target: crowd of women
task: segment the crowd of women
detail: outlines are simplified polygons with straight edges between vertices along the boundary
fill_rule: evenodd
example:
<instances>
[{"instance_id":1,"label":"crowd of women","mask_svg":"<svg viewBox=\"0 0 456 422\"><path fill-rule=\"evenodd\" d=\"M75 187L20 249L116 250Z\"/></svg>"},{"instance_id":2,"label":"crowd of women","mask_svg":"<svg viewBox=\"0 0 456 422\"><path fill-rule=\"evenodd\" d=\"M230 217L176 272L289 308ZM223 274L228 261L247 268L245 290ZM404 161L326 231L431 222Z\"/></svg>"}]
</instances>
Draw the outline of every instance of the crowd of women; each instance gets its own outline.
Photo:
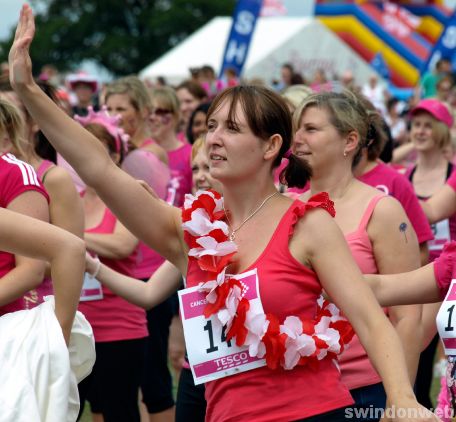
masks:
<instances>
[{"instance_id":1,"label":"crowd of women","mask_svg":"<svg viewBox=\"0 0 456 422\"><path fill-rule=\"evenodd\" d=\"M67 420L80 419L87 401L94 421L291 421L394 420L414 421L449 420L456 406L455 345L453 313L456 248L455 241L456 187L451 138L453 112L439 99L422 100L410 111L406 160L414 164L398 170L380 160L390 142L387 123L368 99L353 91L311 93L309 89L294 90L294 96L281 95L261 85L237 85L213 96L194 81L150 90L134 75L114 81L104 89L98 112L90 107L80 115L70 116L49 85L33 80L29 49L35 30L31 8L24 5L9 58L9 79L0 84L0 328L19 315L31 318L55 296L55 316L67 345L75 337L73 319L80 325L89 322L93 333L96 362L86 356L84 370L78 372L79 411L68 405ZM436 413L428 412L426 371L433 367L421 352L435 353L437 328L448 362ZM12 421L25 412L26 402L12 394L0 398L0 421ZM38 420L55 421L41 402L57 400L54 395L36 394ZM10 329L11 341L21 341L20 332ZM176 400L173 393L173 376L179 378ZM9 374L1 370L0 386ZM35 359L39 375L43 359ZM66 352L59 349L49 361ZM44 379L33 379L43 389ZM34 332L44 335L41 325Z\"/></svg>"}]
</instances>

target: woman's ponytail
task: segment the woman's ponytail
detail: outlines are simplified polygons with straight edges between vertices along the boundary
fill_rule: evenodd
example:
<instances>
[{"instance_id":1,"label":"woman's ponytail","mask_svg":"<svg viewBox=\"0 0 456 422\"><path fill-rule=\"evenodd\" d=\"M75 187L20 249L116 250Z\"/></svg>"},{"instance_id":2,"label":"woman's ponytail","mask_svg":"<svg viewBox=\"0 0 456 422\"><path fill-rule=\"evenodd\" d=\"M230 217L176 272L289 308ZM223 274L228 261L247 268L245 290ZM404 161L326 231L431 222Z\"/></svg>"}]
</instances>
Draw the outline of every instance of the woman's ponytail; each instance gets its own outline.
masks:
<instances>
[{"instance_id":1,"label":"woman's ponytail","mask_svg":"<svg viewBox=\"0 0 456 422\"><path fill-rule=\"evenodd\" d=\"M296 187L299 188L303 188L307 183L310 179L312 175L312 171L309 165L305 160L301 160L293 154L288 154L288 165L284 168L280 174L279 179L281 183L288 186L288 188Z\"/></svg>"}]
</instances>

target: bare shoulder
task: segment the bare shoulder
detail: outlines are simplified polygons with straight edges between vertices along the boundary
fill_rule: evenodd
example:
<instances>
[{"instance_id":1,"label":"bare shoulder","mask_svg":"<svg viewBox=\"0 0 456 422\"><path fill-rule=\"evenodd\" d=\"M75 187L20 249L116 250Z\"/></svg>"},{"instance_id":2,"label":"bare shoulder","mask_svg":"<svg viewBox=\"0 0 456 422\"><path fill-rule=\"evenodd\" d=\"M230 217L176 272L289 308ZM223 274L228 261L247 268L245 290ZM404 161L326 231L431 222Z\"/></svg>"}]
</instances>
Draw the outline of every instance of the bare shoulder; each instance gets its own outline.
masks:
<instances>
[{"instance_id":1,"label":"bare shoulder","mask_svg":"<svg viewBox=\"0 0 456 422\"><path fill-rule=\"evenodd\" d=\"M163 148L159 145L155 143L151 143L143 148L144 149L151 152L155 155L156 155L158 159L166 164L168 164L168 157L166 152L164 148Z\"/></svg>"},{"instance_id":2,"label":"bare shoulder","mask_svg":"<svg viewBox=\"0 0 456 422\"><path fill-rule=\"evenodd\" d=\"M299 261L308 266L311 259L317 252L320 247L330 247L332 236L342 236L341 232L331 215L326 210L319 208L309 210L297 221L290 243L290 250L293 256Z\"/></svg>"},{"instance_id":3,"label":"bare shoulder","mask_svg":"<svg viewBox=\"0 0 456 422\"><path fill-rule=\"evenodd\" d=\"M370 238L375 241L375 239L385 238L385 234L395 232L407 233L409 231L413 232L413 228L401 204L393 197L388 196L381 199L377 204L372 215L371 219L367 228Z\"/></svg>"},{"instance_id":4,"label":"bare shoulder","mask_svg":"<svg viewBox=\"0 0 456 422\"><path fill-rule=\"evenodd\" d=\"M391 196L384 196L377 204L373 213L372 220L386 223L386 222L395 220L403 218L407 218L406 214L402 205L398 200Z\"/></svg>"},{"instance_id":5,"label":"bare shoulder","mask_svg":"<svg viewBox=\"0 0 456 422\"><path fill-rule=\"evenodd\" d=\"M300 218L296 226L294 234L297 236L303 236L308 238L312 238L324 237L326 233L331 232L334 228L338 228L332 216L325 210L321 208L315 208L306 211L302 218Z\"/></svg>"}]
</instances>

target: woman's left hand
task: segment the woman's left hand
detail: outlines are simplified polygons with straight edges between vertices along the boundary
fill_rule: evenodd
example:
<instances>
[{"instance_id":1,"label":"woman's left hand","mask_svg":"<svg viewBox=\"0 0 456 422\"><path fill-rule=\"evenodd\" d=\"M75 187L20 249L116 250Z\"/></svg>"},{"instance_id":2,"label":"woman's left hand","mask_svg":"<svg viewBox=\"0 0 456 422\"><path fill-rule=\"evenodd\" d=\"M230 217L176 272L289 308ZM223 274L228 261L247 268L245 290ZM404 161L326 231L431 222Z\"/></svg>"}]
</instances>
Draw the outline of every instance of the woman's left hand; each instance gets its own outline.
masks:
<instances>
[{"instance_id":1,"label":"woman's left hand","mask_svg":"<svg viewBox=\"0 0 456 422\"><path fill-rule=\"evenodd\" d=\"M35 26L34 19L31 7L27 4L22 6L22 7L18 24L16 30L13 44L10 50L9 55L10 82L15 89L25 86L33 84L32 68L32 64L29 52L29 48L34 37L35 31Z\"/></svg>"}]
</instances>

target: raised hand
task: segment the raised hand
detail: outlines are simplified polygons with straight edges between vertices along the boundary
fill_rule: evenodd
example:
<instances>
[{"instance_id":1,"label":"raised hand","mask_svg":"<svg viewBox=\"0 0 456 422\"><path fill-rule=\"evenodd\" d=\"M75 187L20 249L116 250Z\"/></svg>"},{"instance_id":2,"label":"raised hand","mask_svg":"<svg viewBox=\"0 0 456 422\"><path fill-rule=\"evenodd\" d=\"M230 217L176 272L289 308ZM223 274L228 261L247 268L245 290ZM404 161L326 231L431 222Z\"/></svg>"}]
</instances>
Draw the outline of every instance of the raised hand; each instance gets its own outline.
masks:
<instances>
[{"instance_id":1,"label":"raised hand","mask_svg":"<svg viewBox=\"0 0 456 422\"><path fill-rule=\"evenodd\" d=\"M29 52L29 48L35 33L35 26L34 19L31 7L26 3L22 8L20 14L19 22L16 29L14 41L10 50L9 56L10 81L14 89L20 89L28 85L33 83L32 68L32 64Z\"/></svg>"}]
</instances>

